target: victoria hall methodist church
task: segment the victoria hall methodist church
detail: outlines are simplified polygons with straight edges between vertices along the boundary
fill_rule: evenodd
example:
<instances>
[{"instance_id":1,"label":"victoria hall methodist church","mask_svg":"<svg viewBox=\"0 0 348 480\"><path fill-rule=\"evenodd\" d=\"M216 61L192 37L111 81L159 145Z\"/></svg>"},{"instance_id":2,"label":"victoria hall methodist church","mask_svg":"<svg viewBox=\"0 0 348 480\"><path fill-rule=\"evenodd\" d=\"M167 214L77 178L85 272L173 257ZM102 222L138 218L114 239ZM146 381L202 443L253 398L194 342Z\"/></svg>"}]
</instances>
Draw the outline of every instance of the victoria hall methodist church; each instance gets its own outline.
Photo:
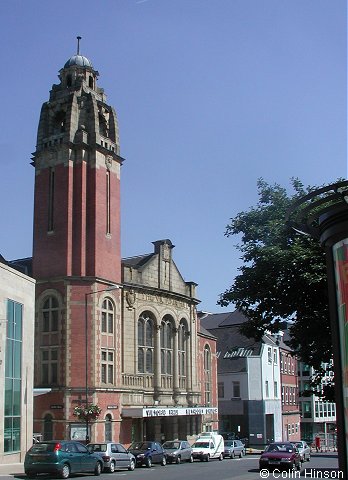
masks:
<instances>
[{"instance_id":1,"label":"victoria hall methodist church","mask_svg":"<svg viewBox=\"0 0 348 480\"><path fill-rule=\"evenodd\" d=\"M198 433L217 429L216 339L200 326L197 311L196 283L184 280L173 259L174 244L168 239L154 240L147 254L121 259L120 230L120 176L123 159L120 155L118 124L115 110L108 102L103 89L98 86L98 74L89 59L80 54L78 46L77 54L72 56L59 71L59 83L52 86L48 101L43 104L39 119L36 148L32 161L35 172L33 257L7 262L11 267L35 280L35 316L33 357L25 359L34 371L33 432L43 439L74 439L94 441L118 441L127 445L133 441L146 439L161 441L178 438L185 439ZM95 416L78 416L87 404L92 406ZM8 429L7 436L15 434Z\"/></svg>"}]
</instances>

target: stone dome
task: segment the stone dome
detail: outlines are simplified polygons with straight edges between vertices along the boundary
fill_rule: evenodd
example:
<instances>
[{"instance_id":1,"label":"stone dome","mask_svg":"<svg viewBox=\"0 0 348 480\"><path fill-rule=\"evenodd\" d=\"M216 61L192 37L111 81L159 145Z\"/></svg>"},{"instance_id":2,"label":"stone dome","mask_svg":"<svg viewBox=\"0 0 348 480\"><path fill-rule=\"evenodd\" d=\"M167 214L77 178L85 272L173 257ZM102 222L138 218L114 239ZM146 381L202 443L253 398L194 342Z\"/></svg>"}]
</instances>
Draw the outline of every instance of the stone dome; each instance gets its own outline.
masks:
<instances>
[{"instance_id":1,"label":"stone dome","mask_svg":"<svg viewBox=\"0 0 348 480\"><path fill-rule=\"evenodd\" d=\"M64 68L67 68L72 66L85 67L93 68L91 61L87 58L81 55L77 54L75 55L74 55L65 63Z\"/></svg>"}]
</instances>

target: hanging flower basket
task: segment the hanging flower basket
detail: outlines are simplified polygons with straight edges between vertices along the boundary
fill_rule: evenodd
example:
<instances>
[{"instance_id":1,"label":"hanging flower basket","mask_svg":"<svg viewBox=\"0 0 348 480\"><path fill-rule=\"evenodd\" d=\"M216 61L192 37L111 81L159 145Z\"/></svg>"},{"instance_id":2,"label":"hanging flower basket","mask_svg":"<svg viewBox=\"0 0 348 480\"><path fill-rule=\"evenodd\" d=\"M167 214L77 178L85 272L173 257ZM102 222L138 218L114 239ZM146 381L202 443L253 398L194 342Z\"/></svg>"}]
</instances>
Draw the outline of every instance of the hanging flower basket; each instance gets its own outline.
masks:
<instances>
[{"instance_id":1,"label":"hanging flower basket","mask_svg":"<svg viewBox=\"0 0 348 480\"><path fill-rule=\"evenodd\" d=\"M73 411L73 415L77 417L78 419L82 421L87 421L85 420L91 421L96 420L100 415L102 410L98 405L94 405L93 404L85 406L79 405L81 406L76 406Z\"/></svg>"}]
</instances>

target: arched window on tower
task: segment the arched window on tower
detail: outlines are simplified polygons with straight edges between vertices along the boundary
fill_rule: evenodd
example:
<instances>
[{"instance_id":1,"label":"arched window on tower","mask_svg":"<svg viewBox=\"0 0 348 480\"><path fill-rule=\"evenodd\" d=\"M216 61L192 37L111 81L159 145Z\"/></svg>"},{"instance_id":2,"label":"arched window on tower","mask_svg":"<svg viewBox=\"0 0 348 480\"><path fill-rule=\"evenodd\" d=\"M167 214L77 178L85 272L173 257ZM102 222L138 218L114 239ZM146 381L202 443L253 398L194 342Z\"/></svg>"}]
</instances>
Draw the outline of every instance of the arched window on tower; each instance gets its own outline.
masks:
<instances>
[{"instance_id":1,"label":"arched window on tower","mask_svg":"<svg viewBox=\"0 0 348 480\"><path fill-rule=\"evenodd\" d=\"M54 199L55 195L55 172L54 168L50 167L49 169L48 186L48 219L47 226L48 232L53 232L54 230L54 209L55 203Z\"/></svg>"},{"instance_id":2,"label":"arched window on tower","mask_svg":"<svg viewBox=\"0 0 348 480\"><path fill-rule=\"evenodd\" d=\"M108 169L106 172L106 234L109 235L111 234L111 183L110 172Z\"/></svg>"},{"instance_id":3,"label":"arched window on tower","mask_svg":"<svg viewBox=\"0 0 348 480\"><path fill-rule=\"evenodd\" d=\"M40 334L41 338L40 342L43 346L40 350L41 357L40 361L41 369L41 385L58 385L58 352L60 344L59 335L60 335L59 328L60 308L57 298L53 296L50 296L45 299L41 312L41 322Z\"/></svg>"},{"instance_id":4,"label":"arched window on tower","mask_svg":"<svg viewBox=\"0 0 348 480\"><path fill-rule=\"evenodd\" d=\"M108 124L107 120L106 115L100 112L99 115L99 131L100 135L105 136L103 137L108 137Z\"/></svg>"},{"instance_id":5,"label":"arched window on tower","mask_svg":"<svg viewBox=\"0 0 348 480\"><path fill-rule=\"evenodd\" d=\"M89 86L89 87L93 89L94 87L94 83L93 78L90 74L89 78L89 82L88 80Z\"/></svg>"},{"instance_id":6,"label":"arched window on tower","mask_svg":"<svg viewBox=\"0 0 348 480\"><path fill-rule=\"evenodd\" d=\"M57 112L54 117L53 134L56 135L66 132L65 131L66 114L65 111L60 110L62 111Z\"/></svg>"},{"instance_id":7,"label":"arched window on tower","mask_svg":"<svg viewBox=\"0 0 348 480\"><path fill-rule=\"evenodd\" d=\"M112 416L109 414L108 413L105 417L105 441L107 442L111 442L112 440Z\"/></svg>"},{"instance_id":8,"label":"arched window on tower","mask_svg":"<svg viewBox=\"0 0 348 480\"><path fill-rule=\"evenodd\" d=\"M211 403L211 351L209 346L205 344L204 353L204 393L205 405L210 407Z\"/></svg>"},{"instance_id":9,"label":"arched window on tower","mask_svg":"<svg viewBox=\"0 0 348 480\"><path fill-rule=\"evenodd\" d=\"M107 298L103 301L102 305L101 314L101 329L102 333L114 334L114 318L115 317L114 310L114 305L111 299Z\"/></svg>"},{"instance_id":10,"label":"arched window on tower","mask_svg":"<svg viewBox=\"0 0 348 480\"><path fill-rule=\"evenodd\" d=\"M161 323L161 371L162 375L172 375L172 371L173 345L173 319L167 314L163 319Z\"/></svg>"},{"instance_id":11,"label":"arched window on tower","mask_svg":"<svg viewBox=\"0 0 348 480\"><path fill-rule=\"evenodd\" d=\"M140 316L138 320L138 373L153 373L154 342L154 321L149 312L143 312Z\"/></svg>"}]
</instances>

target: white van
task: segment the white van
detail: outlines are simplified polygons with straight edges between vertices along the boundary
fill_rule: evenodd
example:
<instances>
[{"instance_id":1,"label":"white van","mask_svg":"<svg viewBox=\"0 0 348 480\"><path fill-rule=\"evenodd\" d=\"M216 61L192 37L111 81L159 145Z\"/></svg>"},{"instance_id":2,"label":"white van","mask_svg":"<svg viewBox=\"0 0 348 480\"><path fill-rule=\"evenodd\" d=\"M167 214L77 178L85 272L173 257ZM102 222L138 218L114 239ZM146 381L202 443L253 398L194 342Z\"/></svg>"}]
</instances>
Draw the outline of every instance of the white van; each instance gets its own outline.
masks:
<instances>
[{"instance_id":1,"label":"white van","mask_svg":"<svg viewBox=\"0 0 348 480\"><path fill-rule=\"evenodd\" d=\"M211 459L217 458L221 461L224 457L224 440L222 436L216 433L210 432L206 432L199 435L195 442L192 446L192 454L194 459L198 459L201 461L208 461Z\"/></svg>"}]
</instances>

